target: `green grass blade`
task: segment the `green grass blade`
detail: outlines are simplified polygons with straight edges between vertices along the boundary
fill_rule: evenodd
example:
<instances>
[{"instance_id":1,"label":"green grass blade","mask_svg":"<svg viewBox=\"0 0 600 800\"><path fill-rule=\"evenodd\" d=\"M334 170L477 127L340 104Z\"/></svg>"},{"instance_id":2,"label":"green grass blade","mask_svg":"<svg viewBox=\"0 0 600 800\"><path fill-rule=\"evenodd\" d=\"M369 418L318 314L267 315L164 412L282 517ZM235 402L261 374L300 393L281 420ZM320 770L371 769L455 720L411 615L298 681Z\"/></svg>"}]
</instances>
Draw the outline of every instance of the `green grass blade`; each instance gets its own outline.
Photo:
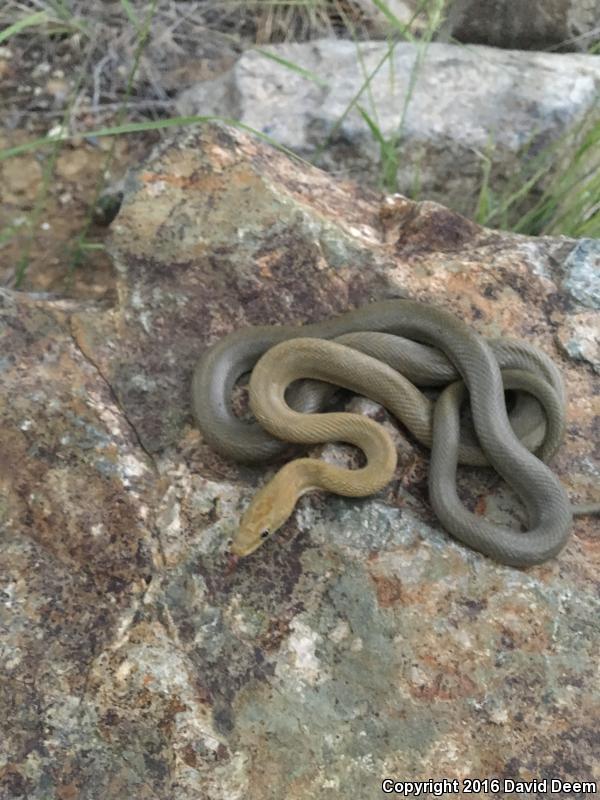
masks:
<instances>
[{"instance_id":1,"label":"green grass blade","mask_svg":"<svg viewBox=\"0 0 600 800\"><path fill-rule=\"evenodd\" d=\"M379 128L376 124L368 114L361 106L357 106L357 109L363 118L363 119L368 126L373 137L379 144L381 149L385 147L387 143L381 132Z\"/></svg>"},{"instance_id":2,"label":"green grass blade","mask_svg":"<svg viewBox=\"0 0 600 800\"><path fill-rule=\"evenodd\" d=\"M14 23L0 32L0 44L12 36L17 34L25 28L42 24L48 21L49 17L46 11L41 11L30 14Z\"/></svg>"},{"instance_id":3,"label":"green grass blade","mask_svg":"<svg viewBox=\"0 0 600 800\"><path fill-rule=\"evenodd\" d=\"M347 105L343 112L332 127L325 140L317 150L313 156L314 160L318 159L326 149L345 120L352 110L357 104L364 92L368 90L370 84L387 61L391 58L397 42L393 42L389 46L387 51L379 61L371 73L365 80Z\"/></svg>"},{"instance_id":4,"label":"green grass blade","mask_svg":"<svg viewBox=\"0 0 600 800\"><path fill-rule=\"evenodd\" d=\"M490 178L492 166L492 159L485 153L475 150L476 154L482 159L482 180L479 194L474 214L475 221L482 225L486 224L491 215L493 203L492 200L492 195L490 187Z\"/></svg>"},{"instance_id":5,"label":"green grass blade","mask_svg":"<svg viewBox=\"0 0 600 800\"><path fill-rule=\"evenodd\" d=\"M10 225L0 231L0 247L8 242L16 235L21 231L22 226L18 225Z\"/></svg>"},{"instance_id":6,"label":"green grass blade","mask_svg":"<svg viewBox=\"0 0 600 800\"><path fill-rule=\"evenodd\" d=\"M73 16L73 12L63 0L49 0L49 4L52 8L58 17L64 20L70 20Z\"/></svg>"},{"instance_id":7,"label":"green grass blade","mask_svg":"<svg viewBox=\"0 0 600 800\"><path fill-rule=\"evenodd\" d=\"M311 71L304 68L296 64L273 53L260 48L254 48L254 51L275 62L287 68L291 71L313 82L323 88L328 88L328 83Z\"/></svg>"},{"instance_id":8,"label":"green grass blade","mask_svg":"<svg viewBox=\"0 0 600 800\"><path fill-rule=\"evenodd\" d=\"M380 149L381 173L381 180L384 188L389 192L393 192L397 191L398 154L394 142L387 141L378 126L368 114L360 105L356 107L368 127L373 137L379 145Z\"/></svg>"},{"instance_id":9,"label":"green grass blade","mask_svg":"<svg viewBox=\"0 0 600 800\"><path fill-rule=\"evenodd\" d=\"M140 27L140 22L129 0L120 0L124 11L128 18L130 22L137 31Z\"/></svg>"},{"instance_id":10,"label":"green grass blade","mask_svg":"<svg viewBox=\"0 0 600 800\"><path fill-rule=\"evenodd\" d=\"M390 23L395 30L407 41L414 42L415 38L410 31L410 26L416 16L416 13L407 24L402 23L383 0L372 0L373 4L378 8ZM426 4L423 2L420 7Z\"/></svg>"},{"instance_id":11,"label":"green grass blade","mask_svg":"<svg viewBox=\"0 0 600 800\"><path fill-rule=\"evenodd\" d=\"M323 142L312 157L313 161L317 161L329 145L351 111L357 106L358 102L364 93L370 89L370 85L387 61L391 60L396 46L400 43L399 40L388 41L388 48L387 50L364 81L334 124ZM411 17L405 28L409 29L422 11L428 4L430 0L420 0Z\"/></svg>"},{"instance_id":12,"label":"green grass blade","mask_svg":"<svg viewBox=\"0 0 600 800\"><path fill-rule=\"evenodd\" d=\"M103 243L99 242L90 242L84 241L79 244L79 248L84 251L105 251L106 247Z\"/></svg>"},{"instance_id":13,"label":"green grass blade","mask_svg":"<svg viewBox=\"0 0 600 800\"><path fill-rule=\"evenodd\" d=\"M195 115L193 116L183 116L145 122L134 122L88 131L79 131L75 133L40 138L17 146L0 151L0 161L59 142L65 142L75 139L85 138L104 137L166 129L173 127L191 125L217 121L238 128L254 135L285 153L295 160L308 165L308 162L266 134L237 120L213 115Z\"/></svg>"}]
</instances>

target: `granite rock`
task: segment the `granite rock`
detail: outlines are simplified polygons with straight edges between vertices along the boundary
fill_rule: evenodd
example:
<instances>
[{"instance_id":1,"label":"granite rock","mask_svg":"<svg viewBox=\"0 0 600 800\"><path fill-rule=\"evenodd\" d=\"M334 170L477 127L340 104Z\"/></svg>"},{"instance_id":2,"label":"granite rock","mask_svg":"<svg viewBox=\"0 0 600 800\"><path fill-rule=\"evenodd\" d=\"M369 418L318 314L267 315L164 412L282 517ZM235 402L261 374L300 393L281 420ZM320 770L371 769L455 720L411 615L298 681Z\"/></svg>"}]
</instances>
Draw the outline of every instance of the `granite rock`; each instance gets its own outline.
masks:
<instances>
[{"instance_id":1,"label":"granite rock","mask_svg":"<svg viewBox=\"0 0 600 800\"><path fill-rule=\"evenodd\" d=\"M237 800L380 797L382 779L481 778L599 780L597 752L600 548L590 520L579 519L560 557L527 571L501 566L453 541L439 528L426 500L427 455L384 411L365 401L354 402L385 424L400 446L398 471L391 485L370 500L308 495L280 534L234 568L227 556L227 542L249 497L276 467L250 468L227 462L207 448L190 415L189 388L192 365L206 346L241 324L314 320L399 292L447 307L485 334L527 337L557 359L570 393L567 440L552 463L574 500L592 497L598 486L598 376L561 346L582 314L597 331L598 312L565 284L565 266L592 257L581 242L560 238L533 239L485 230L434 203L416 204L337 181L231 129L211 126L161 145L131 180L113 230L111 250L118 273L118 304L110 308L1 292L0 448L3 647L0 704L0 797L36 800L102 799ZM502 519L518 514L515 498L481 470L460 470L460 491L469 507ZM344 448L328 445L323 456L352 461Z\"/></svg>"},{"instance_id":2,"label":"granite rock","mask_svg":"<svg viewBox=\"0 0 600 800\"><path fill-rule=\"evenodd\" d=\"M535 50L588 51L598 41L600 34L600 0L445 0L441 24L433 27L437 37L443 40L453 39L466 44L484 44L508 49L523 50ZM397 0L387 5L397 21L395 26L391 25L389 18L376 7L371 12L375 21L381 20L381 33L389 36L394 27L407 24L410 30L418 34L426 27L431 27L433 13L438 5L435 1L424 3L420 0ZM369 3L365 0L358 4L367 7Z\"/></svg>"},{"instance_id":3,"label":"granite rock","mask_svg":"<svg viewBox=\"0 0 600 800\"><path fill-rule=\"evenodd\" d=\"M181 114L211 114L237 119L306 158L314 158L326 171L377 187L382 179L381 147L361 113L361 108L377 126L381 136L397 150L397 187L400 192L440 202L468 216L474 216L486 168L490 168L490 184L499 197L520 189L514 179L542 152L597 114L600 85L600 58L585 55L507 51L476 45L468 47L438 43L430 44L425 55L422 44L396 43L392 49L384 42L359 43L326 39L307 43L278 45L265 49L278 58L294 64L319 79L314 81L257 51L246 51L228 72L181 92L177 104ZM550 182L562 161L554 154L548 178Z\"/></svg>"},{"instance_id":4,"label":"granite rock","mask_svg":"<svg viewBox=\"0 0 600 800\"><path fill-rule=\"evenodd\" d=\"M461 42L485 44L512 49L527 49L540 50L559 47L568 50L588 50L597 42L600 35L600 0L451 0L447 5L447 17L441 31L442 35L450 35Z\"/></svg>"}]
</instances>

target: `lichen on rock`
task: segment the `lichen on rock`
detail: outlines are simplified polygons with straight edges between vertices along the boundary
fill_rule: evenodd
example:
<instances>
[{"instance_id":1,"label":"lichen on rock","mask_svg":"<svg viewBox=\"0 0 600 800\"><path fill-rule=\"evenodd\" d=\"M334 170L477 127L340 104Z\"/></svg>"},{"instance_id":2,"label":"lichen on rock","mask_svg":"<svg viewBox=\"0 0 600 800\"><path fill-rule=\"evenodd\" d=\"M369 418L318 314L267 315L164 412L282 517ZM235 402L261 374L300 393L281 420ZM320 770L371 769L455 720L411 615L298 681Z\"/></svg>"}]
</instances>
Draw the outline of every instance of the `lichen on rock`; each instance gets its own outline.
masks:
<instances>
[{"instance_id":1,"label":"lichen on rock","mask_svg":"<svg viewBox=\"0 0 600 800\"><path fill-rule=\"evenodd\" d=\"M240 324L314 321L395 293L441 305L470 322L481 334L522 336L543 348L562 368L569 392L568 435L552 464L575 501L593 496L597 475L598 376L563 345L584 313L588 326L597 325L597 309L574 298L563 267L579 263L584 243L563 239L531 239L484 229L434 203L416 204L337 181L228 127L208 126L160 145L132 179L113 229L111 251L118 273L118 302L110 310L1 292L0 512L5 622L0 783L4 797L56 798L285 798L380 797L382 778L482 777L596 779L598 620L598 545L590 520L579 519L567 548L553 561L525 571L501 566L453 541L439 528L426 500L427 453L381 411L400 448L399 465L394 481L374 498L357 500L307 495L282 532L232 569L226 545L250 496L273 470L229 463L210 450L192 421L189 399L191 370L203 349ZM519 504L479 470L462 470L458 481L462 498L480 513L505 513Z\"/></svg>"}]
</instances>

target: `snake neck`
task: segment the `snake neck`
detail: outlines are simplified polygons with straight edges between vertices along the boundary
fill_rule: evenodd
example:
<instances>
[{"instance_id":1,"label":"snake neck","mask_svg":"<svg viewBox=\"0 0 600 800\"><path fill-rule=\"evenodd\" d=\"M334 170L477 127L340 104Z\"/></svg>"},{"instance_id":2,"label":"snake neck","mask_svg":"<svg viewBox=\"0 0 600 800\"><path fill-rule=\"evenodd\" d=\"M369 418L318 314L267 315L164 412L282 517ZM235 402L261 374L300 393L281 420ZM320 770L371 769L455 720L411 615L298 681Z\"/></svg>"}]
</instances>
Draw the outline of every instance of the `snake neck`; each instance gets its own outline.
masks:
<instances>
[{"instance_id":1,"label":"snake neck","mask_svg":"<svg viewBox=\"0 0 600 800\"><path fill-rule=\"evenodd\" d=\"M296 501L304 495L312 491L320 488L320 478L322 471L323 463L316 459L310 458L301 458L288 463L279 471L273 480L277 480L288 495L293 495Z\"/></svg>"}]
</instances>

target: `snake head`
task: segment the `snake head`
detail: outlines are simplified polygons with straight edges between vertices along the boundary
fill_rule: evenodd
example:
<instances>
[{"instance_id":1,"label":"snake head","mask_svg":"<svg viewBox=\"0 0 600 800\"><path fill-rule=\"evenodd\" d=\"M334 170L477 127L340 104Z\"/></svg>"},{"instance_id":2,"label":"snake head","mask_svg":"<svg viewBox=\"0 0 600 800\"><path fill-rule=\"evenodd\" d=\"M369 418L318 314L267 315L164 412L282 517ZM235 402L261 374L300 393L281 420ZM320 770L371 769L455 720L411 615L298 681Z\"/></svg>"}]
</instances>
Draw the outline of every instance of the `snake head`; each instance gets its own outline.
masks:
<instances>
[{"instance_id":1,"label":"snake head","mask_svg":"<svg viewBox=\"0 0 600 800\"><path fill-rule=\"evenodd\" d=\"M296 502L297 496L293 483L287 479L287 472L284 468L255 495L242 517L239 528L233 539L230 551L236 556L247 556L253 552L285 523L292 513Z\"/></svg>"}]
</instances>

